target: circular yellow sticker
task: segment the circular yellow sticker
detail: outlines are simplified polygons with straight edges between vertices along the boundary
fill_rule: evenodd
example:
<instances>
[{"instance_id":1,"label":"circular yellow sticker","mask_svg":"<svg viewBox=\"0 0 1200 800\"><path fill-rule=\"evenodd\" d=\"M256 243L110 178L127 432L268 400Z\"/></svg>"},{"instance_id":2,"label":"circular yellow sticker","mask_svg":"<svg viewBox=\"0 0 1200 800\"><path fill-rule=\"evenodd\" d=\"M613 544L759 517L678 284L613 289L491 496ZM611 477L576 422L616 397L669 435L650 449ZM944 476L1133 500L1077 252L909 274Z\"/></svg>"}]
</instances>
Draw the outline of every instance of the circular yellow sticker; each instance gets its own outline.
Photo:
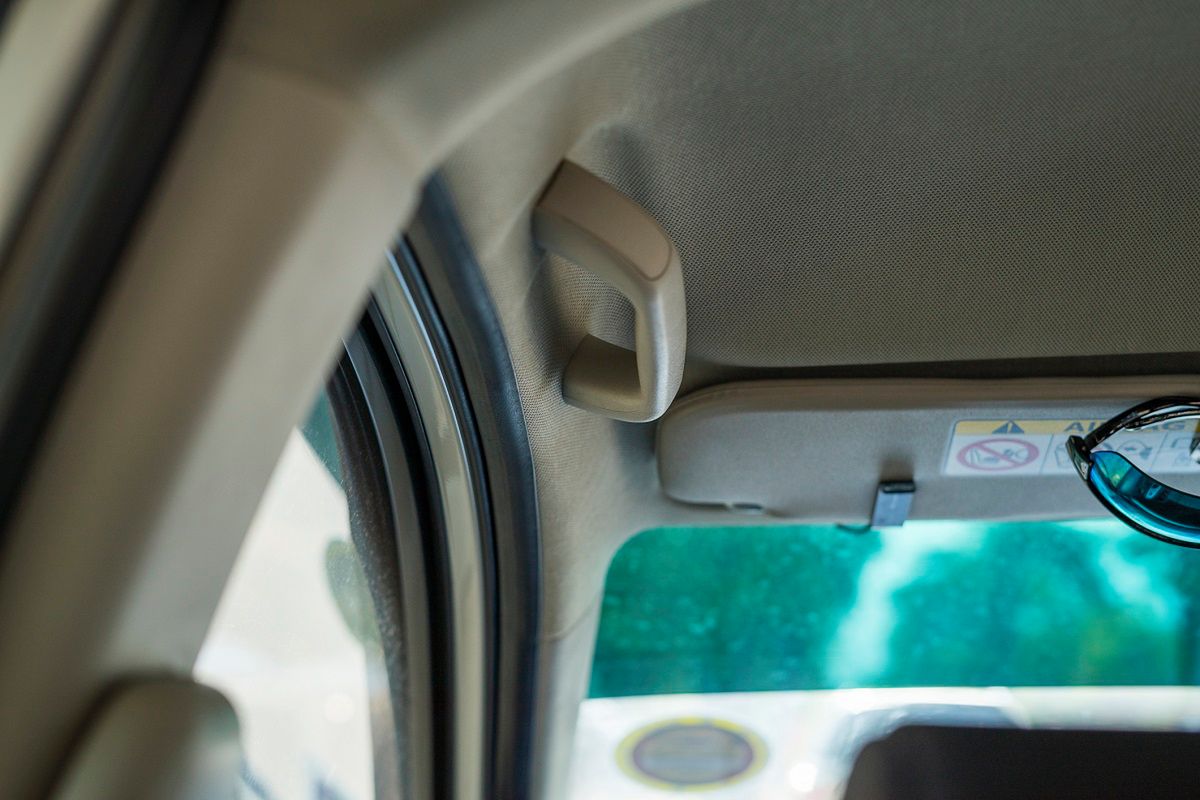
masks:
<instances>
[{"instance_id":1,"label":"circular yellow sticker","mask_svg":"<svg viewBox=\"0 0 1200 800\"><path fill-rule=\"evenodd\" d=\"M765 742L753 732L732 722L712 718L689 717L665 720L637 729L623 739L617 750L617 760L624 774L645 785L671 791L700 791L724 787L743 781L759 772L767 760L768 751Z\"/></svg>"}]
</instances>

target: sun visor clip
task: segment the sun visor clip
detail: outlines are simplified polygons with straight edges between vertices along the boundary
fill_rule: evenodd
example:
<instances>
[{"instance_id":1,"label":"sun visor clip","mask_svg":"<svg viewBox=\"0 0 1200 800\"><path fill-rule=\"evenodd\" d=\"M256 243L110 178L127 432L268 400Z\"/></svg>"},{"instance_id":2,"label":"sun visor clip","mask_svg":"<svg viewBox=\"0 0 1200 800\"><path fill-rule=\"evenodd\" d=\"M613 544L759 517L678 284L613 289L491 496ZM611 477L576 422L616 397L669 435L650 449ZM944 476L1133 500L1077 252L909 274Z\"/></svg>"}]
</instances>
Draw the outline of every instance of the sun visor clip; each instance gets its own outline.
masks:
<instances>
[{"instance_id":1,"label":"sun visor clip","mask_svg":"<svg viewBox=\"0 0 1200 800\"><path fill-rule=\"evenodd\" d=\"M885 481L878 484L870 525L871 529L902 526L908 518L917 485L911 480L903 481Z\"/></svg>"}]
</instances>

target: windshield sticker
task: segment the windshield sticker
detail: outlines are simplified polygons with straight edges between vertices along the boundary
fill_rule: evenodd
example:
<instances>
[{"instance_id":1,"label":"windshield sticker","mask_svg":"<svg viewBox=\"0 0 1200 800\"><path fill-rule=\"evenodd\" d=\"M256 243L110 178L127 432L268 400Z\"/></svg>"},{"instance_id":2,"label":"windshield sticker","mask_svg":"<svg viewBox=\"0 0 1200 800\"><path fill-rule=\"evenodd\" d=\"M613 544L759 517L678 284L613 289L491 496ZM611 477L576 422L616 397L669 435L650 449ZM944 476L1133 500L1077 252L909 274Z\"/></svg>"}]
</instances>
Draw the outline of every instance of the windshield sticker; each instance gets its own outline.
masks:
<instances>
[{"instance_id":1,"label":"windshield sticker","mask_svg":"<svg viewBox=\"0 0 1200 800\"><path fill-rule=\"evenodd\" d=\"M640 783L666 791L687 792L701 791L728 786L746 779L760 771L767 759L767 748L762 739L747 728L725 720L693 717L666 720L636 730L625 738L618 747L617 761L626 775Z\"/></svg>"},{"instance_id":2,"label":"windshield sticker","mask_svg":"<svg viewBox=\"0 0 1200 800\"><path fill-rule=\"evenodd\" d=\"M955 424L943 469L944 474L960 476L1031 475L1075 474L1065 444L1071 435L1085 436L1105 421L1101 419L992 419L988 420L960 420ZM1199 473L1200 466L1191 455L1196 438L1197 420L1176 420L1134 431L1124 431L1110 438L1097 449L1118 451L1139 468L1149 473Z\"/></svg>"}]
</instances>

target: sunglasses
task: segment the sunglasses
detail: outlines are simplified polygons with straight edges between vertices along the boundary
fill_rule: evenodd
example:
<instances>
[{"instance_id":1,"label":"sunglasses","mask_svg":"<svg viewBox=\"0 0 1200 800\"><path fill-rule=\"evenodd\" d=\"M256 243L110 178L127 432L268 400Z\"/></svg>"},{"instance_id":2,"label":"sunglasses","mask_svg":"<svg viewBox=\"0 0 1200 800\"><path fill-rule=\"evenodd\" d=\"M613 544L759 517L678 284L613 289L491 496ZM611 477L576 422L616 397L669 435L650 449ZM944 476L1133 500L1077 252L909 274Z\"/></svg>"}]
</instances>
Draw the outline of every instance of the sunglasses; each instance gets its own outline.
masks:
<instances>
[{"instance_id":1,"label":"sunglasses","mask_svg":"<svg viewBox=\"0 0 1200 800\"><path fill-rule=\"evenodd\" d=\"M1065 446L1081 477L1098 500L1115 516L1137 531L1169 543L1187 547L1200 548L1200 497L1179 491L1146 474L1118 452L1095 449L1120 431L1141 429L1178 419L1200 418L1200 399L1178 396L1169 396L1141 403L1119 414L1084 437L1072 436Z\"/></svg>"}]
</instances>

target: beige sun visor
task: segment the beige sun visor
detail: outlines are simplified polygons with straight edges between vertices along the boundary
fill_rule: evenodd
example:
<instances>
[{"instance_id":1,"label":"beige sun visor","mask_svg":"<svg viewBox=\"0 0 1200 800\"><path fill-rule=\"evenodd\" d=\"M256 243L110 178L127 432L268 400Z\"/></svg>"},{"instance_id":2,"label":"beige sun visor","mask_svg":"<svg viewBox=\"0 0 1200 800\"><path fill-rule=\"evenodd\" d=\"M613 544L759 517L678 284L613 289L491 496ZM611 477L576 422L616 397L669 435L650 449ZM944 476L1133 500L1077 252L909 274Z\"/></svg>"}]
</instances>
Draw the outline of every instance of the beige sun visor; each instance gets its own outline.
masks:
<instances>
[{"instance_id":1,"label":"beige sun visor","mask_svg":"<svg viewBox=\"0 0 1200 800\"><path fill-rule=\"evenodd\" d=\"M660 423L656 453L663 492L670 498L688 504L722 506L786 519L859 523L869 519L880 482L913 480L916 485L910 516L925 519L1060 519L1102 516L1103 512L1066 459L1064 444L1068 435L1085 432L1137 401L1170 394L1200 394L1200 377L1166 377L1004 380L801 380L731 383L699 391L676 403ZM1110 443L1137 465L1185 490L1200 491L1200 466L1190 457L1197 421L1187 420L1122 435Z\"/></svg>"}]
</instances>

